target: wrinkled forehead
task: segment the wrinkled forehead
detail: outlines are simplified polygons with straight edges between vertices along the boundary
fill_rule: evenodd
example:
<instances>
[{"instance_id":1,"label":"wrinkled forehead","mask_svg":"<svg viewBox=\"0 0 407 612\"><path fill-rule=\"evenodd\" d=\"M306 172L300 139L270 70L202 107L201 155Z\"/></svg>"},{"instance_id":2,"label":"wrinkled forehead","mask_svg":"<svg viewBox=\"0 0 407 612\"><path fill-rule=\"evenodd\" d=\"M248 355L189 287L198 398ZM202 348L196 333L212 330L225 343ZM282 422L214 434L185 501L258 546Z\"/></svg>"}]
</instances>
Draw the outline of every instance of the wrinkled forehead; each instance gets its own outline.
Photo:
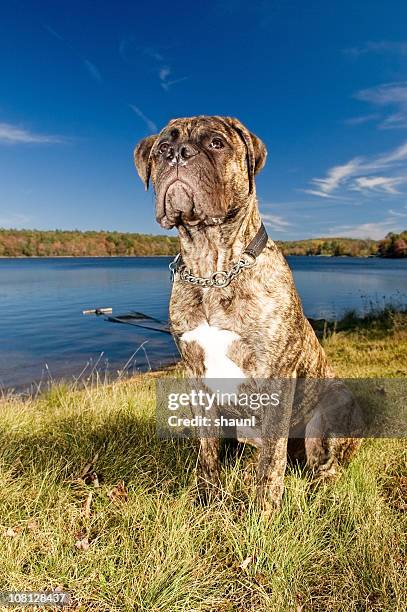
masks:
<instances>
[{"instance_id":1,"label":"wrinkled forehead","mask_svg":"<svg viewBox=\"0 0 407 612\"><path fill-rule=\"evenodd\" d=\"M240 139L236 131L224 121L221 117L209 116L195 116L197 117L179 118L171 120L167 125L160 133L160 137L165 137L172 140L185 139L193 139L204 134L218 134L223 136L233 142Z\"/></svg>"}]
</instances>

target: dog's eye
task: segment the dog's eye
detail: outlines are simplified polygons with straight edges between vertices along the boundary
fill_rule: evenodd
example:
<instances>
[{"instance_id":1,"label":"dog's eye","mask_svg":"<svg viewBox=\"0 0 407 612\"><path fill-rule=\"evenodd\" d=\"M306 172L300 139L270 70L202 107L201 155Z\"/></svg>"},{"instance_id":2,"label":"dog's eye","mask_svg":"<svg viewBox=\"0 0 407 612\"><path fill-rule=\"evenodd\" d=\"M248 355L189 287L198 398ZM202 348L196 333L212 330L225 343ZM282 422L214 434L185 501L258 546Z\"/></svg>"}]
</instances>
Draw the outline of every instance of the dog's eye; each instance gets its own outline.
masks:
<instances>
[{"instance_id":1,"label":"dog's eye","mask_svg":"<svg viewBox=\"0 0 407 612\"><path fill-rule=\"evenodd\" d=\"M167 152L168 152L169 147L169 143L165 142L164 142L160 144L158 148L159 153L164 154Z\"/></svg>"},{"instance_id":2,"label":"dog's eye","mask_svg":"<svg viewBox=\"0 0 407 612\"><path fill-rule=\"evenodd\" d=\"M224 146L224 144L221 138L217 137L213 138L210 144L210 147L214 149L222 149Z\"/></svg>"}]
</instances>

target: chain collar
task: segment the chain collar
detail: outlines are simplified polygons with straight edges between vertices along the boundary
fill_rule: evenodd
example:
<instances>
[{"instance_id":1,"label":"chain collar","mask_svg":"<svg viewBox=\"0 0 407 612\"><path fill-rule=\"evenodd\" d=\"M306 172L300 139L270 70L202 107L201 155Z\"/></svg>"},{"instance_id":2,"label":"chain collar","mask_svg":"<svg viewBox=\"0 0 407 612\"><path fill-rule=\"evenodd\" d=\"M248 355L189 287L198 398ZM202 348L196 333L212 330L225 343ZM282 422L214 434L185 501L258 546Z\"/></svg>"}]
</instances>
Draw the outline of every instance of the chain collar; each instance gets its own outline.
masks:
<instances>
[{"instance_id":1,"label":"chain collar","mask_svg":"<svg viewBox=\"0 0 407 612\"><path fill-rule=\"evenodd\" d=\"M174 282L177 272L181 281L204 288L214 287L219 288L223 288L229 285L231 281L245 269L251 268L256 264L256 260L264 248L267 243L268 237L263 224L261 224L259 230L254 238L247 247L238 261L227 271L217 271L213 273L208 277L199 277L194 275L191 270L187 269L183 261L180 252L169 265L172 283Z\"/></svg>"},{"instance_id":2,"label":"chain collar","mask_svg":"<svg viewBox=\"0 0 407 612\"><path fill-rule=\"evenodd\" d=\"M174 282L175 273L178 272L181 280L187 283L205 288L213 287L222 288L228 286L233 279L241 273L243 269L250 268L254 266L256 262L256 258L246 253L245 256L240 258L239 261L232 265L231 269L227 271L217 271L213 273L208 277L200 277L196 276L182 264L176 271L174 268L175 259L169 266L172 277L172 282Z\"/></svg>"}]
</instances>

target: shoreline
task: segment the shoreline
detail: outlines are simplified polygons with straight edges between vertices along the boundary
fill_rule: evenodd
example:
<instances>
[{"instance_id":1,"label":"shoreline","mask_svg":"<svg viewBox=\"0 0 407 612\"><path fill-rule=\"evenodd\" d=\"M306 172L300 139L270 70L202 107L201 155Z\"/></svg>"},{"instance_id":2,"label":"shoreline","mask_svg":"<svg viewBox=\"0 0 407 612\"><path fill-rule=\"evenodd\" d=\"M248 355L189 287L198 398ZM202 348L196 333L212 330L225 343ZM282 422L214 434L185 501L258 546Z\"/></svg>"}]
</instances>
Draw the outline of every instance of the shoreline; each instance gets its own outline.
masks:
<instances>
[{"instance_id":1,"label":"shoreline","mask_svg":"<svg viewBox=\"0 0 407 612\"><path fill-rule=\"evenodd\" d=\"M27 260L36 259L115 259L128 259L141 258L145 259L160 258L173 258L176 254L172 255L48 255L40 256L36 255L30 256L21 255L15 256L6 256L0 255L0 260L4 260L8 259L12 260L21 259ZM375 255L359 255L355 256L349 255L324 255L290 254L285 255L285 257L296 257L319 258L353 259L407 259L404 257L397 258L393 257L383 257Z\"/></svg>"},{"instance_id":2,"label":"shoreline","mask_svg":"<svg viewBox=\"0 0 407 612\"><path fill-rule=\"evenodd\" d=\"M346 335L356 336L361 333L374 336L378 333L388 340L395 328L399 332L407 330L407 308L396 309L389 307L377 312L369 313L363 316L359 316L351 311L340 319L335 320L307 317L319 340L323 345L329 338L335 339L337 334L344 334L343 339L344 346L347 346ZM62 375L54 379L44 381L44 388L40 389L41 381L36 380L26 383L2 387L5 397L15 396L21 398L32 398L47 392L55 386L72 385L74 379L79 388L86 386L89 382L86 377L75 379L74 375ZM182 371L182 361L180 357L165 364L157 364L157 366L145 371L140 370L124 376L117 376L111 371L102 382L103 385L110 385L120 381L125 382L162 375L165 376Z\"/></svg>"}]
</instances>

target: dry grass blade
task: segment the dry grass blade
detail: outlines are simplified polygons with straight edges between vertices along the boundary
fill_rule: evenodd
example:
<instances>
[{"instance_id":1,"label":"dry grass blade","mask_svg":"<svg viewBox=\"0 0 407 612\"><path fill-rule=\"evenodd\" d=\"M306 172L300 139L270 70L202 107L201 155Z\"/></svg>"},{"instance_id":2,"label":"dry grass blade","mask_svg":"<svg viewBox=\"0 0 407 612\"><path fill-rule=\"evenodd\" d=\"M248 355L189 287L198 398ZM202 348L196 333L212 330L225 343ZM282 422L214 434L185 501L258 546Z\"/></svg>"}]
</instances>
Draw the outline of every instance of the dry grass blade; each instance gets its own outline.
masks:
<instances>
[{"instance_id":1,"label":"dry grass blade","mask_svg":"<svg viewBox=\"0 0 407 612\"><path fill-rule=\"evenodd\" d=\"M91 514L92 493L93 492L89 492L88 496L85 502L84 509L84 515L85 519L89 519Z\"/></svg>"},{"instance_id":2,"label":"dry grass blade","mask_svg":"<svg viewBox=\"0 0 407 612\"><path fill-rule=\"evenodd\" d=\"M92 474L94 470L94 467L97 461L99 456L99 452L97 452L91 461L86 463L82 469L78 477L84 480Z\"/></svg>"}]
</instances>

